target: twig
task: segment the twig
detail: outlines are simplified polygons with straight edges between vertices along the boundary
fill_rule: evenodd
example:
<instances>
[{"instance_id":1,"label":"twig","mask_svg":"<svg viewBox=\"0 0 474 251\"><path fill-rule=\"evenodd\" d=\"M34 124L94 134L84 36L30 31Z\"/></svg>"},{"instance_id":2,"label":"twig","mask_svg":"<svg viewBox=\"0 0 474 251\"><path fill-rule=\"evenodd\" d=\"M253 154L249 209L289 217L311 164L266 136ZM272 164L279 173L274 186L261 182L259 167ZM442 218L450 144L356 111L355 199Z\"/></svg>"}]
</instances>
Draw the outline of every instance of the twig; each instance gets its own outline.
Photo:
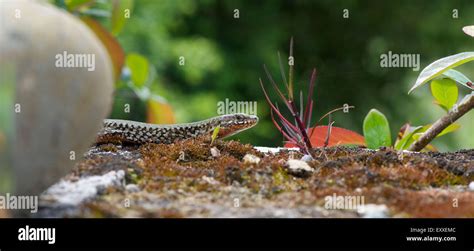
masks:
<instances>
[{"instance_id":1,"label":"twig","mask_svg":"<svg viewBox=\"0 0 474 251\"><path fill-rule=\"evenodd\" d=\"M442 117L433 124L426 132L422 134L422 136L411 145L409 149L411 151L419 151L423 149L427 145L440 133L447 127L461 117L470 110L474 108L474 94L470 94L470 97L465 101L460 104L457 109L453 109L449 111L446 115Z\"/></svg>"},{"instance_id":2,"label":"twig","mask_svg":"<svg viewBox=\"0 0 474 251\"><path fill-rule=\"evenodd\" d=\"M328 146L331 133L332 125L333 125L335 121L332 121L331 117L331 113L329 116L329 120L327 133L326 138L324 142L324 147L327 147Z\"/></svg>"}]
</instances>

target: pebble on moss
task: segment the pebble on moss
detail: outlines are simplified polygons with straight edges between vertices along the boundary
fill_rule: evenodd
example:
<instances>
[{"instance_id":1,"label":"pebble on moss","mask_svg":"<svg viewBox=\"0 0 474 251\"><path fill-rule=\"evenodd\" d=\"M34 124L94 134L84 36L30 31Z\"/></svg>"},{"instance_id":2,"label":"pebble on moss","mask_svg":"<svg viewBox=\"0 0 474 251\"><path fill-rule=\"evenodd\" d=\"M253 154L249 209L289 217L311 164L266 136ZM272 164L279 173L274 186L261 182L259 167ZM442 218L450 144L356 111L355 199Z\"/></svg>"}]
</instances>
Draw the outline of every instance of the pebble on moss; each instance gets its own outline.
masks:
<instances>
[{"instance_id":1,"label":"pebble on moss","mask_svg":"<svg viewBox=\"0 0 474 251\"><path fill-rule=\"evenodd\" d=\"M306 177L310 175L310 174L314 172L314 169L310 167L307 163L301 160L291 159L289 159L286 163L285 167L287 168L288 172L289 173L296 176L301 177Z\"/></svg>"},{"instance_id":2,"label":"pebble on moss","mask_svg":"<svg viewBox=\"0 0 474 251\"><path fill-rule=\"evenodd\" d=\"M244 163L253 164L257 164L259 163L261 159L258 157L254 155L250 154L246 154L243 158Z\"/></svg>"}]
</instances>

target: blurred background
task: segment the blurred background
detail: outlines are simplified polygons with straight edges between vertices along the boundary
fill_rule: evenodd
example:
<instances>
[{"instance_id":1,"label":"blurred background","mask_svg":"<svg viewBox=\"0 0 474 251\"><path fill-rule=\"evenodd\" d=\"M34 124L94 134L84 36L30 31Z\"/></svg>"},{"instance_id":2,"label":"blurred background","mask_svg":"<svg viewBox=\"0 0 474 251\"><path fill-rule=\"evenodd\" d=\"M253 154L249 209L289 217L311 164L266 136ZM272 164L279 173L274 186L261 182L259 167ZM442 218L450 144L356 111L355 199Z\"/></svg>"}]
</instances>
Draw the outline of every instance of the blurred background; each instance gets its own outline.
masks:
<instances>
[{"instance_id":1,"label":"blurred background","mask_svg":"<svg viewBox=\"0 0 474 251\"><path fill-rule=\"evenodd\" d=\"M241 142L267 146L281 146L283 139L270 120L268 107L258 81L259 77L266 81L268 90L272 91L262 66L266 64L276 80L281 84L277 53L280 52L284 61L288 57L290 37L294 37L295 77L297 90L306 89L313 67L318 70L313 121L333 108L348 104L356 107L347 114L338 112L334 117L335 125L362 133L362 122L370 108L376 108L386 115L390 123L393 140L402 124L423 125L433 122L446 112L434 104L428 84L407 95L421 70L434 60L461 52L474 50L474 39L464 34L460 28L473 24L474 5L471 0L382 1L286 0L253 1L235 0L121 0L50 0L49 2L79 17L97 32L107 33L104 40L117 67L117 80L114 107L110 117L160 123L191 122L217 115L217 103L226 99L238 101L257 101L260 121L257 127L238 135ZM462 126L459 131L436 139L433 143L440 151L451 151L463 148L473 148L474 112L459 120ZM420 71L414 71L410 68L380 68L380 55L389 52L397 53L420 54ZM474 78L474 63L469 63L458 69L469 77ZM466 88L460 87L462 97L468 93Z\"/></svg>"},{"instance_id":2,"label":"blurred background","mask_svg":"<svg viewBox=\"0 0 474 251\"><path fill-rule=\"evenodd\" d=\"M167 0L155 1L139 0L134 2L130 17L116 37L126 53L137 53L145 57L153 67L157 77L150 84L152 90L168 102L178 122L194 121L216 115L216 103L225 99L257 101L260 122L257 127L239 135L240 140L256 145L281 146L282 138L269 119L269 109L258 83L259 78L267 81L262 65L266 64L277 81L281 83L277 52L282 54L283 59L287 59L290 37L294 36L295 77L297 86L308 85L311 69L315 66L318 72L315 94L315 117L319 117L331 109L347 103L356 107L349 114L339 113L334 116L335 125L362 133L362 122L370 108L376 108L385 114L390 122L393 138L404 123L409 122L413 125L432 123L445 112L434 104L428 85L407 94L421 70L436 59L461 52L474 50L474 40L460 31L463 26L473 24L474 5L471 0L457 1L323 1L300 1L179 0ZM462 128L458 131L435 140L434 145L443 151L474 147L474 138L471 132L474 125L474 115L472 111L460 121ZM396 53L420 54L420 71L414 71L410 68L380 68L380 55L389 51ZM474 63L469 63L459 69L469 77L474 77ZM125 117L119 104L111 116ZM179 56L185 56L186 66L179 65ZM349 19L343 18L344 9L348 10ZM461 94L468 94L467 89L460 87ZM143 112L135 111L140 116L145 116ZM234 18L237 9L240 17ZM124 100L125 94L116 98Z\"/></svg>"},{"instance_id":3,"label":"blurred background","mask_svg":"<svg viewBox=\"0 0 474 251\"><path fill-rule=\"evenodd\" d=\"M227 100L257 102L259 125L236 136L243 142L259 146L282 146L283 137L271 123L269 109L259 84L259 78L263 79L273 99L277 98L265 75L263 64L267 65L275 80L282 84L277 55L279 51L284 61L288 58L290 37L294 37L295 78L296 90L306 90L312 68L317 69L313 122L331 109L348 104L356 107L348 113L338 113L333 116L335 126L347 128L362 134L362 123L369 110L375 108L385 114L390 123L393 142L402 124L423 125L432 123L446 112L434 104L428 84L408 95L408 91L423 68L437 59L462 52L474 50L474 39L463 33L461 27L474 24L474 5L472 0L377 1L325 0L269 0L265 1L233 0L44 0L78 17L96 33L108 50L113 62L116 82L114 104L110 117L157 123L176 123L196 121L216 116L218 103ZM459 121L461 130L438 138L432 143L441 151L453 151L465 148L474 148L474 112L471 111ZM0 151L7 149L5 135L11 134L11 107L14 91L12 86L0 85ZM400 54L420 54L420 71L414 71L410 68L381 68L380 56L389 52ZM474 62L455 68L474 79ZM9 173L0 175L0 191L9 186ZM1 67L2 80L14 79L11 70ZM459 87L461 97L469 93L465 87ZM0 158L0 163L7 162Z\"/></svg>"}]
</instances>

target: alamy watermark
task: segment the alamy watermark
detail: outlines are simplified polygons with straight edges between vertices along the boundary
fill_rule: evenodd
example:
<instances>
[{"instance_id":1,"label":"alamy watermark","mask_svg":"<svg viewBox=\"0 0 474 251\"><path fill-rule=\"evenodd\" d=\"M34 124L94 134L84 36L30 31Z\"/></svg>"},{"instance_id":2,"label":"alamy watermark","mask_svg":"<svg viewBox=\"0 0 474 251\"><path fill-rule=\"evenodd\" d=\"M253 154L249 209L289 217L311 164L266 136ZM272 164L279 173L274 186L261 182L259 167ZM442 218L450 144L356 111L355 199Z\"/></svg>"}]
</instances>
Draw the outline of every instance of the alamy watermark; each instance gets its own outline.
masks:
<instances>
[{"instance_id":1,"label":"alamy watermark","mask_svg":"<svg viewBox=\"0 0 474 251\"><path fill-rule=\"evenodd\" d=\"M365 201L364 196L359 195L347 196L349 195L343 196L338 196L334 192L332 196L326 196L325 199L325 209L336 210L354 210L359 211L363 210L363 206L365 205Z\"/></svg>"},{"instance_id":2,"label":"alamy watermark","mask_svg":"<svg viewBox=\"0 0 474 251\"><path fill-rule=\"evenodd\" d=\"M28 225L25 226L18 229L18 240L21 241L47 241L48 244L55 244L55 228L49 228L41 227L39 228L35 227L31 227Z\"/></svg>"},{"instance_id":3,"label":"alamy watermark","mask_svg":"<svg viewBox=\"0 0 474 251\"><path fill-rule=\"evenodd\" d=\"M55 59L56 59L55 64L56 67L61 68L87 68L88 71L94 71L95 69L95 54L71 54L65 51L64 50L62 54L56 54Z\"/></svg>"},{"instance_id":4,"label":"alamy watermark","mask_svg":"<svg viewBox=\"0 0 474 251\"><path fill-rule=\"evenodd\" d=\"M420 67L420 54L402 54L392 53L392 51L388 51L388 52L380 55L380 66L384 68L412 68L413 71L419 71Z\"/></svg>"},{"instance_id":5,"label":"alamy watermark","mask_svg":"<svg viewBox=\"0 0 474 251\"><path fill-rule=\"evenodd\" d=\"M219 101L217 104L217 114L221 115L237 113L243 113L251 115L257 115L257 101L232 101L227 98L226 97L225 101Z\"/></svg>"},{"instance_id":6,"label":"alamy watermark","mask_svg":"<svg viewBox=\"0 0 474 251\"><path fill-rule=\"evenodd\" d=\"M30 210L31 213L36 213L38 210L38 196L25 196L11 195L8 193L4 194L6 195L0 195L0 209L15 210Z\"/></svg>"}]
</instances>

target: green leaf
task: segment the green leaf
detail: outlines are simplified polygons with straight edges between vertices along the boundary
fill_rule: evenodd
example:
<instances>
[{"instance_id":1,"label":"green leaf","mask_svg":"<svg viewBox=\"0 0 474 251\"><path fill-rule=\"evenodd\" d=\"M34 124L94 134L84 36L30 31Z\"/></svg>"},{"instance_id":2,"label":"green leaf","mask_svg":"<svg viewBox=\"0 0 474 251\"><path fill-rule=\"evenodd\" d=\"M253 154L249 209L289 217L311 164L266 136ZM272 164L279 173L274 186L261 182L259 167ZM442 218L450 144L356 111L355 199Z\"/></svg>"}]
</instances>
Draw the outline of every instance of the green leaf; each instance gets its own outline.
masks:
<instances>
[{"instance_id":1,"label":"green leaf","mask_svg":"<svg viewBox=\"0 0 474 251\"><path fill-rule=\"evenodd\" d=\"M212 145L214 141L217 137L220 130L220 125L218 125L213 131L213 133L211 139L211 145Z\"/></svg>"},{"instance_id":2,"label":"green leaf","mask_svg":"<svg viewBox=\"0 0 474 251\"><path fill-rule=\"evenodd\" d=\"M382 113L375 109L371 109L367 115L364 120L363 129L364 135L366 142L368 148L372 149L376 149L382 146L391 146L391 136L390 132L389 123L385 116Z\"/></svg>"},{"instance_id":3,"label":"green leaf","mask_svg":"<svg viewBox=\"0 0 474 251\"><path fill-rule=\"evenodd\" d=\"M443 73L443 75L448 77L460 84L472 90L474 90L474 86L472 85L472 81L466 76L460 72L453 69L451 69Z\"/></svg>"},{"instance_id":4,"label":"green leaf","mask_svg":"<svg viewBox=\"0 0 474 251\"><path fill-rule=\"evenodd\" d=\"M432 126L431 124L427 124L427 125L415 127L410 126L404 131L404 135L402 136L409 136L407 137L406 138L406 142L403 146L398 142L396 142L396 149L399 150L404 150L409 149L410 146L427 130ZM423 148L422 151L438 151L433 145L429 144Z\"/></svg>"},{"instance_id":5,"label":"green leaf","mask_svg":"<svg viewBox=\"0 0 474 251\"><path fill-rule=\"evenodd\" d=\"M431 91L433 96L441 107L447 111L457 102L458 98L458 88L454 80L447 78L443 78L445 79L437 79L432 81L431 84Z\"/></svg>"},{"instance_id":6,"label":"green leaf","mask_svg":"<svg viewBox=\"0 0 474 251\"><path fill-rule=\"evenodd\" d=\"M149 74L149 64L147 59L139 54L132 53L126 56L126 64L129 69L130 69L132 82L137 87L143 87L145 84L148 78Z\"/></svg>"},{"instance_id":7,"label":"green leaf","mask_svg":"<svg viewBox=\"0 0 474 251\"><path fill-rule=\"evenodd\" d=\"M408 148L414 141L413 135L423 129L423 126L419 126L412 129L408 131L410 132L405 132L405 134L403 138L395 144L395 149L400 150L408 149Z\"/></svg>"},{"instance_id":8,"label":"green leaf","mask_svg":"<svg viewBox=\"0 0 474 251\"><path fill-rule=\"evenodd\" d=\"M131 12L131 10L133 6L133 0L113 0L112 3L111 27L111 33L115 36L119 34L123 27L127 18L126 15L126 10L130 11ZM131 13L127 13L130 15L131 15Z\"/></svg>"},{"instance_id":9,"label":"green leaf","mask_svg":"<svg viewBox=\"0 0 474 251\"><path fill-rule=\"evenodd\" d=\"M435 137L439 137L449 133L453 132L457 130L461 127L461 125L456 123L454 123L452 124L447 127L440 133Z\"/></svg>"},{"instance_id":10,"label":"green leaf","mask_svg":"<svg viewBox=\"0 0 474 251\"><path fill-rule=\"evenodd\" d=\"M69 10L73 10L77 9L77 8L90 3L94 2L96 0L66 0L64 1L68 9Z\"/></svg>"},{"instance_id":11,"label":"green leaf","mask_svg":"<svg viewBox=\"0 0 474 251\"><path fill-rule=\"evenodd\" d=\"M416 88L442 74L446 71L450 69L458 66L470 61L474 60L474 52L464 52L443 58L442 58L432 63L422 70L416 81L415 85L410 89L408 93L410 93Z\"/></svg>"}]
</instances>

